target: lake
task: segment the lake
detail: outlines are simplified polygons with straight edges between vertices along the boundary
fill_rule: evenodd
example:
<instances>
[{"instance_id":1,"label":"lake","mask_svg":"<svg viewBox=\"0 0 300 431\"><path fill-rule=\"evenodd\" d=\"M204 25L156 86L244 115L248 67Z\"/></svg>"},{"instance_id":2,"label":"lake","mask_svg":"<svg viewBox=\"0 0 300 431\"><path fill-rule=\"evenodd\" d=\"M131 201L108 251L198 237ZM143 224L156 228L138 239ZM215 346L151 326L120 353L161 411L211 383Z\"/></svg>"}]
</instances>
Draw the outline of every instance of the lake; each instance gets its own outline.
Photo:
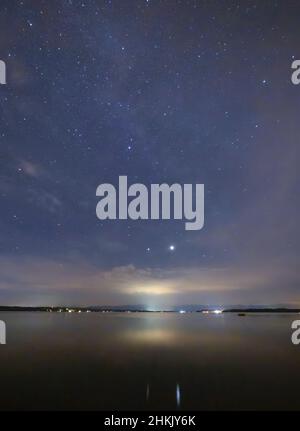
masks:
<instances>
[{"instance_id":1,"label":"lake","mask_svg":"<svg viewBox=\"0 0 300 431\"><path fill-rule=\"evenodd\" d=\"M206 315L199 313L80 313L0 312L0 319L5 321L7 326L7 345L0 345L0 409L16 409L127 410L187 409L202 410L266 409L300 409L300 347L291 343L291 324L293 320L300 319L300 315L280 314L252 314L241 317L235 314Z\"/></svg>"}]
</instances>

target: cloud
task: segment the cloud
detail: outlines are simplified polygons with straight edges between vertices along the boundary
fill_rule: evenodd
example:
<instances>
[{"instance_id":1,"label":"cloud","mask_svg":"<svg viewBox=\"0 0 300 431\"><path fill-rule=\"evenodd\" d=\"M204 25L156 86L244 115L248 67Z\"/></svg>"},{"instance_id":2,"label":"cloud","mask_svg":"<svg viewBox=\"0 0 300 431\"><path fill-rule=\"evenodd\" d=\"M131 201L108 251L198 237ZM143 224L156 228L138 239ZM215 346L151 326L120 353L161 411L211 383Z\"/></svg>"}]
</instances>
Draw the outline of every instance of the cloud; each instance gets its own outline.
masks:
<instances>
[{"instance_id":1,"label":"cloud","mask_svg":"<svg viewBox=\"0 0 300 431\"><path fill-rule=\"evenodd\" d=\"M36 257L13 257L8 256L0 258L0 270L1 276L0 285L1 299L2 303L33 305L50 305L73 304L83 305L94 304L105 305L137 304L171 306L184 303L205 304L215 303L224 304L254 303L259 304L269 302L271 289L272 302L297 303L297 290L300 280L296 265L287 267L275 266L263 266L254 268L226 268L175 268L171 269L153 268L137 268L133 265L119 266L107 269L99 268L82 260L76 261L58 261Z\"/></svg>"},{"instance_id":2,"label":"cloud","mask_svg":"<svg viewBox=\"0 0 300 431\"><path fill-rule=\"evenodd\" d=\"M51 213L58 213L61 209L63 205L63 202L56 196L54 194L47 191L43 189L38 189L28 188L27 191L28 201L47 211Z\"/></svg>"},{"instance_id":3,"label":"cloud","mask_svg":"<svg viewBox=\"0 0 300 431\"><path fill-rule=\"evenodd\" d=\"M20 160L19 166L20 165L19 169L20 169L27 175L34 178L38 178L42 173L42 169L39 165L29 161L25 160Z\"/></svg>"}]
</instances>

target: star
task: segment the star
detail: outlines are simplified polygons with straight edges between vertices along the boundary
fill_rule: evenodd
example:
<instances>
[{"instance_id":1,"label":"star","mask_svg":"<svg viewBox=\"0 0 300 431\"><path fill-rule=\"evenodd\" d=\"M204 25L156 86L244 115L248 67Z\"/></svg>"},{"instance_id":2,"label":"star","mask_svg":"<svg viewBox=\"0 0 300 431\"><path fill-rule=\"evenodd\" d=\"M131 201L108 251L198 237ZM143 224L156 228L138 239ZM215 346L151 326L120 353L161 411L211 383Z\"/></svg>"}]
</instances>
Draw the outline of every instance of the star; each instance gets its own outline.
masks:
<instances>
[{"instance_id":1,"label":"star","mask_svg":"<svg viewBox=\"0 0 300 431\"><path fill-rule=\"evenodd\" d=\"M170 245L168 248L169 250L173 252L174 250L175 252L175 245Z\"/></svg>"}]
</instances>

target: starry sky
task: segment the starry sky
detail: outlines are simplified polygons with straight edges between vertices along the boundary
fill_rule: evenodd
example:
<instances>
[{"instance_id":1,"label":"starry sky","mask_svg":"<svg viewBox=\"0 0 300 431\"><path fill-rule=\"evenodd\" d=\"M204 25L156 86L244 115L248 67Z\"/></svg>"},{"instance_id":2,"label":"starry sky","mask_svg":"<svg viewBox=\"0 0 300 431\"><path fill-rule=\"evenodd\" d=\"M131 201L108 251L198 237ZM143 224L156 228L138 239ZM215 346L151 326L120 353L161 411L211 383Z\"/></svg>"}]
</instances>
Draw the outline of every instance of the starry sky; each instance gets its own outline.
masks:
<instances>
[{"instance_id":1,"label":"starry sky","mask_svg":"<svg viewBox=\"0 0 300 431\"><path fill-rule=\"evenodd\" d=\"M112 0L38 0L0 0L0 57L7 65L7 85L0 85L0 193L1 205L0 228L0 303L13 305L100 305L143 304L150 309L183 304L300 304L299 243L299 113L300 87L291 84L291 62L300 58L300 2L289 0L280 1ZM201 231L185 231L183 221L99 221L96 216L96 187L103 182L117 185L119 175L127 175L129 183L199 183L205 185L205 225Z\"/></svg>"}]
</instances>

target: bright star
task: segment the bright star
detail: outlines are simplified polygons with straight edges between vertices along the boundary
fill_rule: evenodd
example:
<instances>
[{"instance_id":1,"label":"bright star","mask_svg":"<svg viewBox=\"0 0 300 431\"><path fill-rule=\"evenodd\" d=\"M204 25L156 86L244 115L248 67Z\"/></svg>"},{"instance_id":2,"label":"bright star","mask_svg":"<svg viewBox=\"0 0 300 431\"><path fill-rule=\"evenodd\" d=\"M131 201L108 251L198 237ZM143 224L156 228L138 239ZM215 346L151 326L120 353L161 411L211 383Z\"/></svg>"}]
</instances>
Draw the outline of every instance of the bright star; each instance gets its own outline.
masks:
<instances>
[{"instance_id":1,"label":"bright star","mask_svg":"<svg viewBox=\"0 0 300 431\"><path fill-rule=\"evenodd\" d=\"M175 246L174 245L170 245L169 248L170 251L174 251L175 250Z\"/></svg>"}]
</instances>

